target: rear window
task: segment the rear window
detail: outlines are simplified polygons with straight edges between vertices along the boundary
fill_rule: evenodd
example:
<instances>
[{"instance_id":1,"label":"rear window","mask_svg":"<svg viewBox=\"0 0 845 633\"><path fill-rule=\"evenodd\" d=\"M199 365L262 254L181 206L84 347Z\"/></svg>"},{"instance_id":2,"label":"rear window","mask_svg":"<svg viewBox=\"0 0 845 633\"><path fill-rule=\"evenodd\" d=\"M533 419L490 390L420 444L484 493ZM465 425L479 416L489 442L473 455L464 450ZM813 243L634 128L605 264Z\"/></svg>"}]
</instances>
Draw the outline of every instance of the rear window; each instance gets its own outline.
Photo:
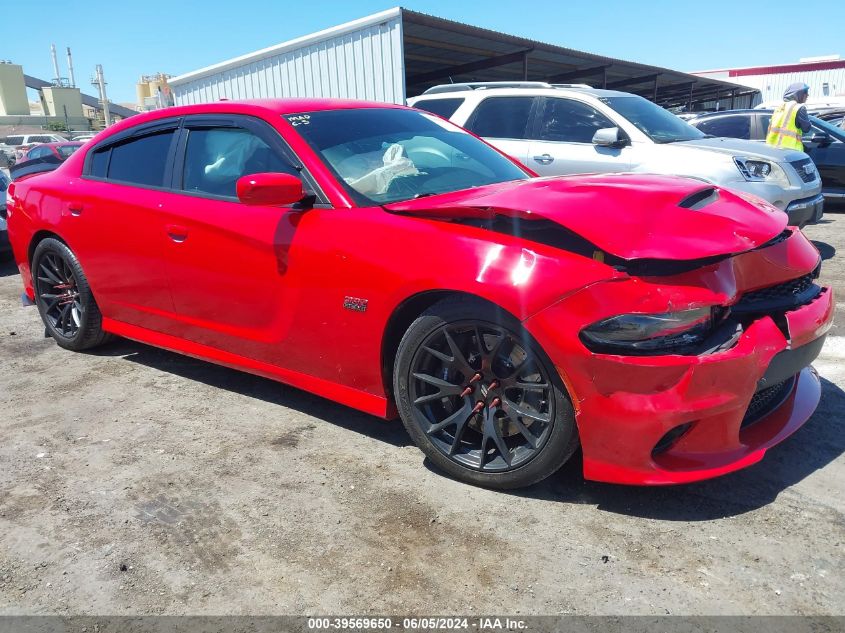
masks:
<instances>
[{"instance_id":1,"label":"rear window","mask_svg":"<svg viewBox=\"0 0 845 633\"><path fill-rule=\"evenodd\" d=\"M534 99L533 97L489 97L481 102L467 123L466 128L479 136L484 137L508 139L526 139L529 119Z\"/></svg>"},{"instance_id":2,"label":"rear window","mask_svg":"<svg viewBox=\"0 0 845 633\"><path fill-rule=\"evenodd\" d=\"M427 111L440 116L444 118L449 119L464 102L465 98L447 98L445 99L426 99L420 100L414 103L413 107Z\"/></svg>"},{"instance_id":3,"label":"rear window","mask_svg":"<svg viewBox=\"0 0 845 633\"><path fill-rule=\"evenodd\" d=\"M144 186L151 186L160 187L164 185L166 160L173 136L174 130L167 131L132 139L112 147L108 161L107 179ZM97 159L96 153L92 167L92 175L94 175Z\"/></svg>"},{"instance_id":4,"label":"rear window","mask_svg":"<svg viewBox=\"0 0 845 633\"><path fill-rule=\"evenodd\" d=\"M22 144L23 140L23 136L8 136L5 142L7 145L14 146L18 146Z\"/></svg>"},{"instance_id":5,"label":"rear window","mask_svg":"<svg viewBox=\"0 0 845 633\"><path fill-rule=\"evenodd\" d=\"M57 150L60 156L64 159L68 158L71 155L77 150L78 150L80 146L74 145L65 145L57 147Z\"/></svg>"}]
</instances>

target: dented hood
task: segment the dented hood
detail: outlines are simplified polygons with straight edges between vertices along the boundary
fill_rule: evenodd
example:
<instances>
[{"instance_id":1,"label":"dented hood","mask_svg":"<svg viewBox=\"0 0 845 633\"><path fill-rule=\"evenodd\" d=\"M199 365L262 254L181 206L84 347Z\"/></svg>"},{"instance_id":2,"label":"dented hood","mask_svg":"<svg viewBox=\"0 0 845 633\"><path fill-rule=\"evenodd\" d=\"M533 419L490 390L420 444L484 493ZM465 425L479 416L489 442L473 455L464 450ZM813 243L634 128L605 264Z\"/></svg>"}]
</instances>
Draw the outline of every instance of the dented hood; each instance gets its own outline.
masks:
<instances>
[{"instance_id":1,"label":"dented hood","mask_svg":"<svg viewBox=\"0 0 845 633\"><path fill-rule=\"evenodd\" d=\"M781 233L787 224L787 215L762 200L743 193L736 193L692 179L669 176L628 174L543 178L508 182L389 204L384 207L392 212L446 220L485 219L502 216L524 220L549 220L580 236L600 249L623 259L652 258L656 259L689 260L739 253L758 247Z\"/></svg>"}]
</instances>

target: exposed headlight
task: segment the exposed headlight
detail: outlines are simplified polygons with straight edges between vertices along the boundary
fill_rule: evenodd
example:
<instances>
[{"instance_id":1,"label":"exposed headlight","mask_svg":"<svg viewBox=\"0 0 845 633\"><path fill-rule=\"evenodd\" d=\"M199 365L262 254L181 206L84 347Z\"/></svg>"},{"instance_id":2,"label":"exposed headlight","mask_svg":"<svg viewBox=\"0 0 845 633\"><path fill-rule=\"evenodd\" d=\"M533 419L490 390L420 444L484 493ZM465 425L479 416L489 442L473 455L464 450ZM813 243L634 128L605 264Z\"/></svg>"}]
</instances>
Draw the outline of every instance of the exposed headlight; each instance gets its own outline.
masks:
<instances>
[{"instance_id":1,"label":"exposed headlight","mask_svg":"<svg viewBox=\"0 0 845 633\"><path fill-rule=\"evenodd\" d=\"M707 307L689 310L654 314L625 314L604 319L585 328L581 333L581 340L592 351L621 354L649 354L660 353L665 354L680 353L703 342L713 329L714 319L714 308Z\"/></svg>"},{"instance_id":2,"label":"exposed headlight","mask_svg":"<svg viewBox=\"0 0 845 633\"><path fill-rule=\"evenodd\" d=\"M778 182L784 185L788 185L788 179L785 172L778 164L763 160L753 159L736 155L733 159L740 173L746 181L755 182L769 181L774 182Z\"/></svg>"}]
</instances>

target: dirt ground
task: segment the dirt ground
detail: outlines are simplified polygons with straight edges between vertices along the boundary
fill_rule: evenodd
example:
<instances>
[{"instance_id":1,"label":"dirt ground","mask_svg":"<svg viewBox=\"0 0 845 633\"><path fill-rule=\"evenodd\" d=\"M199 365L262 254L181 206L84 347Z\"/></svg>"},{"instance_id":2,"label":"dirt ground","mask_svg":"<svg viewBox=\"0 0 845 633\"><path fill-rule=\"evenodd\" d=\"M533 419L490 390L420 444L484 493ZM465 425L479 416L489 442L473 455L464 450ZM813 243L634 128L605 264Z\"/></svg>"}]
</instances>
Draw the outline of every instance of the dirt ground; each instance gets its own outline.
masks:
<instances>
[{"instance_id":1,"label":"dirt ground","mask_svg":"<svg viewBox=\"0 0 845 633\"><path fill-rule=\"evenodd\" d=\"M714 481L674 488L632 488L584 482L577 459L544 483L517 493L492 492L454 482L431 470L398 423L387 423L280 384L131 342L119 341L91 353L71 354L44 337L36 309L20 307L21 281L13 264L0 264L0 614L476 614L845 614L845 391L845 303L837 303L838 321L816 366L823 378L823 402L808 424L754 467ZM845 213L806 229L827 260L821 277L845 298Z\"/></svg>"}]
</instances>

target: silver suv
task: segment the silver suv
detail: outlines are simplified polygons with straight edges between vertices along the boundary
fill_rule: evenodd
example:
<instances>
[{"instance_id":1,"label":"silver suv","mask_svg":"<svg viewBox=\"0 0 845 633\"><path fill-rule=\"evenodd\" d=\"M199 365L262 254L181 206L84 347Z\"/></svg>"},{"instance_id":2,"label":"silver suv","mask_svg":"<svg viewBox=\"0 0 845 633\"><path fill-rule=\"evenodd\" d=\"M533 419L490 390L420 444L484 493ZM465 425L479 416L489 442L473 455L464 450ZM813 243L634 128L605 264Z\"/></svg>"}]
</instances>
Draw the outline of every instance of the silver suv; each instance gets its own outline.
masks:
<instances>
[{"instance_id":1,"label":"silver suv","mask_svg":"<svg viewBox=\"0 0 845 633\"><path fill-rule=\"evenodd\" d=\"M499 83L493 82L437 86L408 101L409 105L440 115L484 138L544 177L577 173L636 172L682 175L757 195L788 213L791 224L801 226L818 221L822 215L821 181L813 163L804 152L782 150L745 140L709 137L664 109L639 96L617 91L594 89L584 85L554 85L538 82Z\"/></svg>"}]
</instances>

